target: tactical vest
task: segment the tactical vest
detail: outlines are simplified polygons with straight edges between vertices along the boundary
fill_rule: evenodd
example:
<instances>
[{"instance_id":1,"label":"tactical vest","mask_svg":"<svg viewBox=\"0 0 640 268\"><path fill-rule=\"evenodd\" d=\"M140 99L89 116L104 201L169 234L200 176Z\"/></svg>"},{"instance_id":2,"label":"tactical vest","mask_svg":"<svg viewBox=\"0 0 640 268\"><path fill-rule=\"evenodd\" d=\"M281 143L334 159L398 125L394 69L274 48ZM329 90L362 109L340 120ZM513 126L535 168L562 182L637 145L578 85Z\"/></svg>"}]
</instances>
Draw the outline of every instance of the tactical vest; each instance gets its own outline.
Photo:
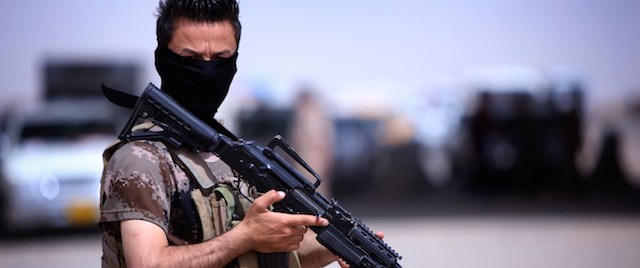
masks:
<instances>
[{"instance_id":1,"label":"tactical vest","mask_svg":"<svg viewBox=\"0 0 640 268\"><path fill-rule=\"evenodd\" d=\"M203 241L209 240L224 233L239 224L241 220L237 216L248 210L251 204L246 198L238 198L238 195L232 187L223 183L219 183L211 170L201 155L186 148L175 149L160 142L154 142L153 145L160 150L169 150L172 160L184 170L196 186L191 193L191 198L195 205L201 224ZM258 252L250 251L241 256L225 267L252 268L259 268ZM117 141L106 149L103 158L105 166L115 151L122 146L125 142ZM302 268L296 250L288 253L288 268ZM148 123L144 123L134 127L133 131L153 131L154 126ZM222 161L217 161L214 165L218 165L222 169L231 169ZM124 256L117 256L123 259Z\"/></svg>"}]
</instances>

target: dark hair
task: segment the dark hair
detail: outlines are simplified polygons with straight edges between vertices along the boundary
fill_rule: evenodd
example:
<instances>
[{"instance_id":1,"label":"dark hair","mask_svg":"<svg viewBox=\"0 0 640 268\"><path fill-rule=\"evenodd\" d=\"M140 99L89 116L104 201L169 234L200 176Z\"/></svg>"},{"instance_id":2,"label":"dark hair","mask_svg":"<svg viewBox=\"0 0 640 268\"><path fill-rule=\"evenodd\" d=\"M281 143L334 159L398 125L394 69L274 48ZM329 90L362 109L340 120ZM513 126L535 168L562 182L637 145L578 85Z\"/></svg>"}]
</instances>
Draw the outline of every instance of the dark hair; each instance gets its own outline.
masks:
<instances>
[{"instance_id":1,"label":"dark hair","mask_svg":"<svg viewBox=\"0 0 640 268\"><path fill-rule=\"evenodd\" d=\"M175 21L182 18L197 22L218 22L229 21L233 26L235 33L236 42L240 43L241 25L239 19L239 8L236 0L160 0L158 8L158 15L156 27L156 32L158 45L167 46L171 39L174 28Z\"/></svg>"}]
</instances>

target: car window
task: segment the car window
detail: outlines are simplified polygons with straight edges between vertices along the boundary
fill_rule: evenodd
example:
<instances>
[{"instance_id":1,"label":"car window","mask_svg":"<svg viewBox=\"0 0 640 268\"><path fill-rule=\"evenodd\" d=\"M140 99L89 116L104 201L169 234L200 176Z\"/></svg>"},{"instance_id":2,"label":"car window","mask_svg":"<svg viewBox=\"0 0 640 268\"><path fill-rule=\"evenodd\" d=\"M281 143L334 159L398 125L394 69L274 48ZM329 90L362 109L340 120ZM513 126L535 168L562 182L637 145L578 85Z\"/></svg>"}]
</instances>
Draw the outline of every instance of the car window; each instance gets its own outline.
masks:
<instances>
[{"instance_id":1,"label":"car window","mask_svg":"<svg viewBox=\"0 0 640 268\"><path fill-rule=\"evenodd\" d=\"M19 136L21 143L38 142L61 142L74 141L91 138L112 137L116 134L113 125L109 122L31 122L24 125Z\"/></svg>"}]
</instances>

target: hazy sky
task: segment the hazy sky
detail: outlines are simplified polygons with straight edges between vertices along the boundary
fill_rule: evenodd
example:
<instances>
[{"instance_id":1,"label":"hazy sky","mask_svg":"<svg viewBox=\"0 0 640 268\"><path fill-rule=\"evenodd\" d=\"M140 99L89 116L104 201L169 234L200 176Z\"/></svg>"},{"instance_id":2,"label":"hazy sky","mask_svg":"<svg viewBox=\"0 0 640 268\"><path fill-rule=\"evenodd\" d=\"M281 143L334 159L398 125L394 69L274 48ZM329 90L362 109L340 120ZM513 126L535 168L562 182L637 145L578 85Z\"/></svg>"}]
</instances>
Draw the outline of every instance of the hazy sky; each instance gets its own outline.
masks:
<instances>
[{"instance_id":1,"label":"hazy sky","mask_svg":"<svg viewBox=\"0 0 640 268\"><path fill-rule=\"evenodd\" d=\"M311 81L329 95L377 87L382 91L403 91L444 81L460 84L472 70L509 66L522 66L546 73L555 66L571 66L582 72L588 80L591 96L602 97L627 94L633 90L640 90L640 1L606 1L564 0L514 1L500 0L478 1L384 1L380 0L270 1L244 0L240 2L243 35L240 47L239 69L234 86L239 92L258 85L273 90L274 94L286 95L301 81ZM32 98L42 87L40 76L41 64L48 58L71 58L83 60L117 60L134 61L145 67L140 88L150 81L159 84L153 65L155 10L158 1L152 0L60 0L22 0L6 2L0 10L0 97L5 101L11 98Z\"/></svg>"}]
</instances>

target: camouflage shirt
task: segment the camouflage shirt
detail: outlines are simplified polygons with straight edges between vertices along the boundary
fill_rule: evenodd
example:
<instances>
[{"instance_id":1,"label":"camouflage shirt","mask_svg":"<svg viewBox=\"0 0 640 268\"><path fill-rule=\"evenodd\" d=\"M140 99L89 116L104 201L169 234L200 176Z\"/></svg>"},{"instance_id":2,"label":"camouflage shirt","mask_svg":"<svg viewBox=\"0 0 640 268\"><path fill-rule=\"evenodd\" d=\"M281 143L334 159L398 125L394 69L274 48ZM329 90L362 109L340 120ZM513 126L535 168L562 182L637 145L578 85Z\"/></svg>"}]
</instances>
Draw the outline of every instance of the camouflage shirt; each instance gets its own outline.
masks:
<instances>
[{"instance_id":1,"label":"camouflage shirt","mask_svg":"<svg viewBox=\"0 0 640 268\"><path fill-rule=\"evenodd\" d=\"M120 221L134 219L144 220L156 224L165 231L170 245L182 245L202 242L203 238L201 225L195 205L190 195L192 190L197 187L180 165L173 160L172 155L164 145L158 142L144 141L135 141L123 145L115 151L106 163L103 174L100 206L101 216L99 223L103 233L103 248L102 267L125 267L120 228ZM234 189L243 188L231 169L222 163L220 159L209 153L203 156L218 183L224 183L235 185Z\"/></svg>"}]
</instances>

